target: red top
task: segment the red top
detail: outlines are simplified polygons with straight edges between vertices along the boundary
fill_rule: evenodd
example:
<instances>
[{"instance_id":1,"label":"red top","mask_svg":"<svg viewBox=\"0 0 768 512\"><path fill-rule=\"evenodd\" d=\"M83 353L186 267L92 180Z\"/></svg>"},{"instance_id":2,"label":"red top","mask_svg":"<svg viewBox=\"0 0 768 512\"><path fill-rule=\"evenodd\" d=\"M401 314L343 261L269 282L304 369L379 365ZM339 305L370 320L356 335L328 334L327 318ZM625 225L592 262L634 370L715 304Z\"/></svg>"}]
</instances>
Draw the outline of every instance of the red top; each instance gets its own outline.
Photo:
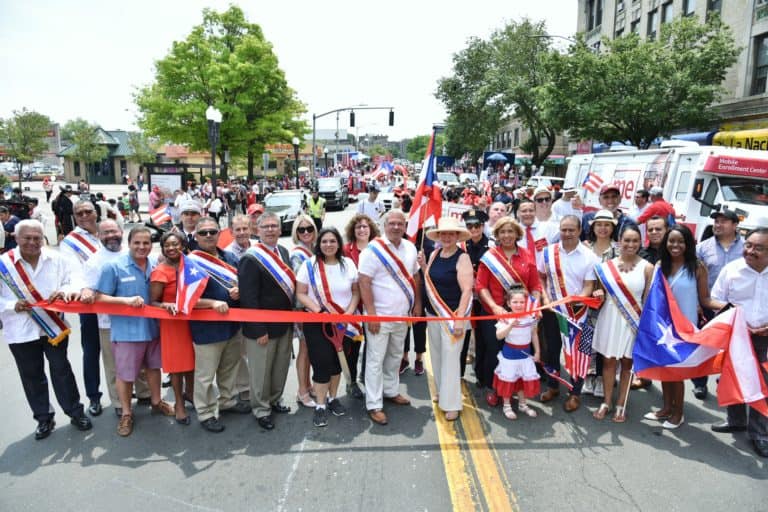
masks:
<instances>
[{"instance_id":1,"label":"red top","mask_svg":"<svg viewBox=\"0 0 768 512\"><path fill-rule=\"evenodd\" d=\"M359 266L359 259L361 251L357 247L356 242L351 242L343 245L343 255L352 259L356 266Z\"/></svg>"},{"instance_id":2,"label":"red top","mask_svg":"<svg viewBox=\"0 0 768 512\"><path fill-rule=\"evenodd\" d=\"M531 262L528 253L525 249L518 247L517 252L511 256L508 262L521 278L525 286L530 292L539 291L542 289L538 272L534 263ZM478 267L475 289L479 295L481 289L487 289L490 293L495 303L500 306L504 306L504 298L505 290L484 263L481 261ZM488 311L484 303L483 307Z\"/></svg>"},{"instance_id":3,"label":"red top","mask_svg":"<svg viewBox=\"0 0 768 512\"><path fill-rule=\"evenodd\" d=\"M675 211L672 205L664 200L652 201L637 219L638 224L642 224L654 216L659 216L666 219L669 215L675 216Z\"/></svg>"}]
</instances>

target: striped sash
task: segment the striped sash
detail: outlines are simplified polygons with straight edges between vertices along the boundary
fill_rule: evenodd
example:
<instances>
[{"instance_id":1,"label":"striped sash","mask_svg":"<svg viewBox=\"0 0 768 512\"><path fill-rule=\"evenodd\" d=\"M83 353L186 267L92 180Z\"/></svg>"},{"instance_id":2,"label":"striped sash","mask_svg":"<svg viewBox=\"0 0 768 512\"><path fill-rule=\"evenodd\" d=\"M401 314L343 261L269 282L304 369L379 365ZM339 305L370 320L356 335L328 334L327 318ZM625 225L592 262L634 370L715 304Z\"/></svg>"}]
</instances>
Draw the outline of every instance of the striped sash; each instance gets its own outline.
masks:
<instances>
[{"instance_id":1,"label":"striped sash","mask_svg":"<svg viewBox=\"0 0 768 512\"><path fill-rule=\"evenodd\" d=\"M378 238L369 242L368 246L381 262L389 274L402 290L409 302L409 310L414 307L416 289L414 280L399 257L391 250L383 240Z\"/></svg>"},{"instance_id":2,"label":"striped sash","mask_svg":"<svg viewBox=\"0 0 768 512\"><path fill-rule=\"evenodd\" d=\"M252 254L272 277L291 301L294 301L295 287L295 276L293 272L282 260L279 255L272 250L261 243L257 243L246 252Z\"/></svg>"},{"instance_id":3,"label":"striped sash","mask_svg":"<svg viewBox=\"0 0 768 512\"><path fill-rule=\"evenodd\" d=\"M494 247L485 252L480 260L488 269L494 277L501 285L506 293L516 284L522 285L526 289L526 293L530 293L525 283L519 274L508 261L500 247Z\"/></svg>"},{"instance_id":4,"label":"striped sash","mask_svg":"<svg viewBox=\"0 0 768 512\"><path fill-rule=\"evenodd\" d=\"M96 246L80 233L72 231L61 241L72 249L83 264L85 262L98 251L98 246Z\"/></svg>"},{"instance_id":5,"label":"striped sash","mask_svg":"<svg viewBox=\"0 0 768 512\"><path fill-rule=\"evenodd\" d=\"M560 244L556 243L548 246L543 252L545 271L547 275L550 295L555 302L568 296L566 288L566 283L560 257ZM582 318L587 312L588 308L583 308L576 314L570 303L562 305L559 305L554 308L562 314L567 315L569 319L579 323Z\"/></svg>"},{"instance_id":6,"label":"striped sash","mask_svg":"<svg viewBox=\"0 0 768 512\"><path fill-rule=\"evenodd\" d=\"M303 264L307 266L309 280L314 296L318 303L326 310L333 313L343 314L345 310L333 300L328 280L324 262L320 259L313 258L306 260ZM346 326L340 324L339 327L345 331L345 335L355 341L363 341L362 326L357 323L347 323Z\"/></svg>"},{"instance_id":7,"label":"striped sash","mask_svg":"<svg viewBox=\"0 0 768 512\"><path fill-rule=\"evenodd\" d=\"M640 305L635 297L625 284L618 269L613 260L609 260L596 266L595 270L598 278L604 288L613 301L617 308L632 330L636 333L639 326L639 322L641 311Z\"/></svg>"},{"instance_id":8,"label":"striped sash","mask_svg":"<svg viewBox=\"0 0 768 512\"><path fill-rule=\"evenodd\" d=\"M300 259L300 263L303 264L311 259L313 255L309 250L302 246L297 245L292 248L290 252L290 257L292 260L294 256L298 256Z\"/></svg>"},{"instance_id":9,"label":"striped sash","mask_svg":"<svg viewBox=\"0 0 768 512\"><path fill-rule=\"evenodd\" d=\"M455 322L449 318L456 316L455 312L447 305L440 295L431 278L429 272L433 263L442 249L438 247L432 254L424 274L424 278L426 294L429 300L431 305L437 316L446 319L444 323L451 336L455 336ZM463 316L468 316L472 306L472 301L468 301L467 310L463 312ZM457 341L457 338L452 341Z\"/></svg>"},{"instance_id":10,"label":"striped sash","mask_svg":"<svg viewBox=\"0 0 768 512\"><path fill-rule=\"evenodd\" d=\"M228 264L224 261L210 254L200 250L194 250L187 257L193 261L208 274L208 276L220 284L224 288L229 289L236 287L238 282L237 269Z\"/></svg>"},{"instance_id":11,"label":"striped sash","mask_svg":"<svg viewBox=\"0 0 768 512\"><path fill-rule=\"evenodd\" d=\"M16 253L13 249L0 256L0 277L16 297L21 300L25 300L31 304L41 302L45 300L34 286ZM49 339L49 344L56 346L70 334L70 328L59 314L47 311L39 307L35 307L26 312L40 327Z\"/></svg>"}]
</instances>

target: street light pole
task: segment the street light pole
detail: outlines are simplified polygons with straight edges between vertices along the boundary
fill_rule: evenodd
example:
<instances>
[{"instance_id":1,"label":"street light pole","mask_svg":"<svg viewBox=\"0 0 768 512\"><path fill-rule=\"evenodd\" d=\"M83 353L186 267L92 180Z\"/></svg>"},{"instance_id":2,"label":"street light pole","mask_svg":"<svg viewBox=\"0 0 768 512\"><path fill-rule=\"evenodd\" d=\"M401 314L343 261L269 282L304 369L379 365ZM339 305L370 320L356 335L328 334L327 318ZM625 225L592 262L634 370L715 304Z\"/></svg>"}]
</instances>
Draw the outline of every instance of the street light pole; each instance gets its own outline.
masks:
<instances>
[{"instance_id":1,"label":"street light pole","mask_svg":"<svg viewBox=\"0 0 768 512\"><path fill-rule=\"evenodd\" d=\"M329 168L328 165L328 148L324 148L324 156L326 173L327 173Z\"/></svg>"},{"instance_id":2,"label":"street light pole","mask_svg":"<svg viewBox=\"0 0 768 512\"><path fill-rule=\"evenodd\" d=\"M300 141L298 137L293 137L292 142L294 150L296 179L295 179L296 189L299 190L299 145Z\"/></svg>"},{"instance_id":3,"label":"street light pole","mask_svg":"<svg viewBox=\"0 0 768 512\"><path fill-rule=\"evenodd\" d=\"M215 163L216 153L216 148L219 141L220 127L222 116L221 112L210 104L206 111L206 116L208 123L208 134L209 142L211 145L211 168L212 190L212 197L216 198L216 167Z\"/></svg>"}]
</instances>

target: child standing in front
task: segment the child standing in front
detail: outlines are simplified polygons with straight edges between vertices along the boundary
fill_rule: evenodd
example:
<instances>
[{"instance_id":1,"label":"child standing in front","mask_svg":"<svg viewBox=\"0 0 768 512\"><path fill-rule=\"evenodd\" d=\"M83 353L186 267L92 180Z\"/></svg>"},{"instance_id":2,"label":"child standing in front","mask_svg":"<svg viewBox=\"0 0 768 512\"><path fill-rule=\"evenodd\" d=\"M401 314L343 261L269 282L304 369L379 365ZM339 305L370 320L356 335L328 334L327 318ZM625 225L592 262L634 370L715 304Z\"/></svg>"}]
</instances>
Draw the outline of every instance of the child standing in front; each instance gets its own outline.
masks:
<instances>
[{"instance_id":1,"label":"child standing in front","mask_svg":"<svg viewBox=\"0 0 768 512\"><path fill-rule=\"evenodd\" d=\"M537 417L536 411L526 404L526 397L536 397L540 391L539 378L535 363L539 361L540 347L536 327L536 314L532 313L518 318L500 319L496 324L496 335L499 340L504 339L505 343L498 355L498 364L495 370L493 386L503 401L503 413L507 419L514 420L518 417L512 408L511 401L513 394L518 393L518 411L530 417ZM522 313L530 309L528 294L521 288L512 288L507 295L507 305L512 313ZM531 345L533 345L535 355L531 356Z\"/></svg>"}]
</instances>

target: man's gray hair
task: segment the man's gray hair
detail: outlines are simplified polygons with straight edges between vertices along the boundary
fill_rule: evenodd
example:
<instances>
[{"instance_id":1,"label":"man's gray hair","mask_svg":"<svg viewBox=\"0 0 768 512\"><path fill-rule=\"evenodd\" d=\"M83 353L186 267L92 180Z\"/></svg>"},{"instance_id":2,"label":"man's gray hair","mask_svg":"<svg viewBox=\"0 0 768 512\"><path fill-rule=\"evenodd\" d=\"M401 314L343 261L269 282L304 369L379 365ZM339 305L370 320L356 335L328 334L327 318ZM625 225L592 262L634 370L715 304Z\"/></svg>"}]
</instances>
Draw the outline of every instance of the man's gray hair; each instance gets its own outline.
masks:
<instances>
[{"instance_id":1,"label":"man's gray hair","mask_svg":"<svg viewBox=\"0 0 768 512\"><path fill-rule=\"evenodd\" d=\"M92 207L94 206L92 202L90 200L80 199L74 203L73 207L73 211L80 206L84 205L88 205Z\"/></svg>"},{"instance_id":2,"label":"man's gray hair","mask_svg":"<svg viewBox=\"0 0 768 512\"><path fill-rule=\"evenodd\" d=\"M232 227L235 223L244 222L247 226L250 222L250 217L246 215L242 214L236 214L232 219L231 223Z\"/></svg>"},{"instance_id":3,"label":"man's gray hair","mask_svg":"<svg viewBox=\"0 0 768 512\"><path fill-rule=\"evenodd\" d=\"M281 222L280 218L276 213L268 211L266 211L258 218L257 222L257 226L261 226L264 221L265 220L269 219L273 219L277 221L279 227L280 225L281 227Z\"/></svg>"},{"instance_id":4,"label":"man's gray hair","mask_svg":"<svg viewBox=\"0 0 768 512\"><path fill-rule=\"evenodd\" d=\"M390 216L395 215L399 215L403 217L403 219L407 221L407 216L403 210L396 208L392 208L383 215L381 219L381 225L384 226L388 221Z\"/></svg>"},{"instance_id":5,"label":"man's gray hair","mask_svg":"<svg viewBox=\"0 0 768 512\"><path fill-rule=\"evenodd\" d=\"M39 231L44 236L44 229L43 225L39 220L33 219L26 219L22 220L15 225L14 232L14 236L18 237L23 229L33 229Z\"/></svg>"}]
</instances>

